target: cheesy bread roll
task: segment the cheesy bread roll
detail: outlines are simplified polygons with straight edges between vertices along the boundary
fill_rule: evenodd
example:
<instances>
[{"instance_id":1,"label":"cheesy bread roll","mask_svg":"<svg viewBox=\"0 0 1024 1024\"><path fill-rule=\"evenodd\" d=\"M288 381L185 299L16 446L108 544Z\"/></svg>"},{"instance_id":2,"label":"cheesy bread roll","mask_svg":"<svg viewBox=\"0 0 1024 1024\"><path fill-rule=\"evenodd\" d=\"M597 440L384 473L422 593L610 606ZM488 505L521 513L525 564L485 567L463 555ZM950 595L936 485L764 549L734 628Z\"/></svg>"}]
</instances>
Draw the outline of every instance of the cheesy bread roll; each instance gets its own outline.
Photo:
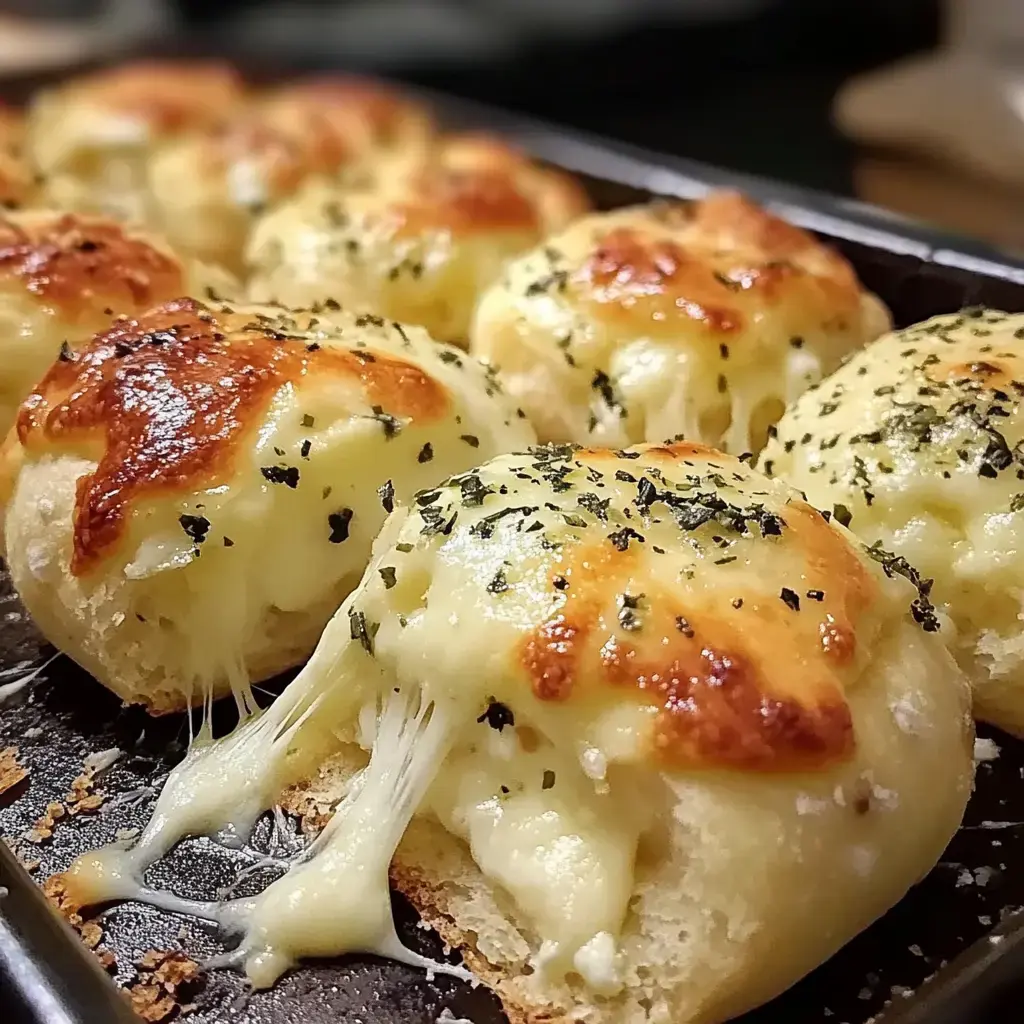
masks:
<instances>
[{"instance_id":1,"label":"cheesy bread roll","mask_svg":"<svg viewBox=\"0 0 1024 1024\"><path fill-rule=\"evenodd\" d=\"M942 631L973 685L976 716L1024 736L1024 549L1024 316L976 309L932 319L879 339L788 410L763 455L762 468L806 491L811 501L837 511L868 543L877 541L907 558L935 580L933 598L956 627Z\"/></svg>"},{"instance_id":2,"label":"cheesy bread roll","mask_svg":"<svg viewBox=\"0 0 1024 1024\"><path fill-rule=\"evenodd\" d=\"M471 333L473 353L499 366L505 384L531 417L542 439L614 445L683 435L739 453L756 450L786 404L836 366L845 354L877 336L890 325L882 302L862 289L847 261L806 232L780 220L737 194L722 192L688 205L659 203L586 217L515 262L480 301Z\"/></svg>"},{"instance_id":3,"label":"cheesy bread roll","mask_svg":"<svg viewBox=\"0 0 1024 1024\"><path fill-rule=\"evenodd\" d=\"M60 213L48 210L29 210L0 214L0 437L4 436L14 420L17 407L61 352L108 325L116 313L135 313L187 292L230 287L230 279L219 271L177 258L161 239L99 217Z\"/></svg>"},{"instance_id":4,"label":"cheesy bread roll","mask_svg":"<svg viewBox=\"0 0 1024 1024\"><path fill-rule=\"evenodd\" d=\"M240 117L228 124L178 140L154 156L149 173L155 221L179 249L238 271L244 247L253 219L270 205L292 194L311 176L351 182L371 173L377 161L410 159L424 148L432 132L432 121L420 105L367 82L341 78L304 81L272 92Z\"/></svg>"},{"instance_id":5,"label":"cheesy bread roll","mask_svg":"<svg viewBox=\"0 0 1024 1024\"><path fill-rule=\"evenodd\" d=\"M512 1020L716 1024L783 991L891 906L933 865L958 826L971 788L973 746L966 680L934 630L934 614L916 572L896 556L865 546L781 484L701 444L679 443L617 451L551 445L497 458L420 493L387 523L362 582L332 621L310 663L269 710L215 745L198 747L173 775L140 844L80 861L71 878L89 897L130 894L152 856L192 829L212 834L228 820L253 820L301 765L316 780L327 737L370 749L368 763L313 846L260 896L198 909L244 934L239 955L255 985L267 985L299 957L368 950L420 962L394 935L388 893L388 864L395 882L502 999Z\"/></svg>"},{"instance_id":6,"label":"cheesy bread roll","mask_svg":"<svg viewBox=\"0 0 1024 1024\"><path fill-rule=\"evenodd\" d=\"M274 308L211 306L182 298L116 324L54 364L21 409L16 432L23 453L6 520L6 547L11 576L29 612L46 637L124 699L162 713L233 690L242 704L249 705L248 683L280 672L306 658L332 613L362 575L373 537L394 503L443 476L531 439L529 427L479 363L434 343L421 330L370 318L289 313Z\"/></svg>"},{"instance_id":7,"label":"cheesy bread roll","mask_svg":"<svg viewBox=\"0 0 1024 1024\"><path fill-rule=\"evenodd\" d=\"M587 208L580 186L563 173L540 168L519 153L495 141L477 137L455 137L421 161L382 173L373 187L349 192L316 184L265 217L256 228L248 250L252 295L257 301L276 300L291 305L305 305L331 297L347 307L423 324L435 338L464 346L474 305L483 290L497 279L505 263Z\"/></svg>"},{"instance_id":8,"label":"cheesy bread roll","mask_svg":"<svg viewBox=\"0 0 1024 1024\"><path fill-rule=\"evenodd\" d=\"M245 94L236 73L226 65L153 61L127 64L73 80L38 96L28 115L27 151L31 161L44 178L47 198L52 205L64 209L99 212L125 219L144 220L148 211L146 162L155 149L170 138L229 120L238 110Z\"/></svg>"}]
</instances>

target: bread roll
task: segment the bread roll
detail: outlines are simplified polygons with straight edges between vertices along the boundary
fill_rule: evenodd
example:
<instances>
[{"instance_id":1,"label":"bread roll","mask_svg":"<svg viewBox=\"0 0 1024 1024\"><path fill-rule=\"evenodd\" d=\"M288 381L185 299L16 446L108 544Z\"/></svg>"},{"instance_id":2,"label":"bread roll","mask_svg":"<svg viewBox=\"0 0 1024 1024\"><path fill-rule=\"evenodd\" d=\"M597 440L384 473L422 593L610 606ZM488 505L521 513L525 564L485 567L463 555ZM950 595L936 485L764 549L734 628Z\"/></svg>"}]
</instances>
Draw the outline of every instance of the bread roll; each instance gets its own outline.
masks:
<instances>
[{"instance_id":1,"label":"bread roll","mask_svg":"<svg viewBox=\"0 0 1024 1024\"><path fill-rule=\"evenodd\" d=\"M340 601L359 580L374 536L392 503L446 475L530 440L533 433L478 363L432 341L419 329L336 313L290 313L273 308L216 306L182 298L116 324L54 364L20 412L17 437L24 452L6 518L6 553L12 579L32 617L46 637L124 699L163 713L233 690L243 704L249 703L248 685L304 660Z\"/></svg>"},{"instance_id":2,"label":"bread roll","mask_svg":"<svg viewBox=\"0 0 1024 1024\"><path fill-rule=\"evenodd\" d=\"M542 169L504 144L479 136L451 138L423 159L385 169L369 187L352 192L317 184L266 216L256 228L246 256L252 273L251 294L258 301L275 300L298 306L332 297L346 307L423 324L434 337L464 346L473 309L480 293L498 277L505 263L587 208L581 188L564 173Z\"/></svg>"},{"instance_id":3,"label":"bread roll","mask_svg":"<svg viewBox=\"0 0 1024 1024\"><path fill-rule=\"evenodd\" d=\"M343 78L323 78L293 84L270 93L235 121L173 143L154 156L149 170L155 221L180 250L240 271L243 250L253 219L270 205L294 193L311 177L348 181L370 174L379 160L410 159L424 148L432 130L431 119L418 104L368 82Z\"/></svg>"},{"instance_id":4,"label":"bread roll","mask_svg":"<svg viewBox=\"0 0 1024 1024\"><path fill-rule=\"evenodd\" d=\"M268 985L299 958L369 950L420 964L423 959L400 945L391 922L387 864L399 886L501 997L513 1021L615 1024L716 1024L765 1001L796 981L891 906L933 865L957 828L971 788L973 739L966 681L934 630L933 611L913 569L884 552L867 550L843 528L738 460L691 442L618 451L552 446L500 457L418 494L389 518L361 583L331 622L310 662L268 711L213 746L201 745L176 770L136 848L85 856L72 873L75 887L91 899L132 896L152 858L188 831L214 834L227 821L252 823L300 769L321 789L327 776L337 811L313 846L259 896L199 909L243 934L236 956L257 986ZM339 754L316 771L331 742Z\"/></svg>"},{"instance_id":5,"label":"bread roll","mask_svg":"<svg viewBox=\"0 0 1024 1024\"><path fill-rule=\"evenodd\" d=\"M203 288L229 288L230 280L218 271L176 257L161 239L102 218L37 209L0 214L0 439L13 424L17 407L61 352L109 324L115 313L137 313L153 305L190 292L203 293Z\"/></svg>"},{"instance_id":6,"label":"bread roll","mask_svg":"<svg viewBox=\"0 0 1024 1024\"><path fill-rule=\"evenodd\" d=\"M762 459L763 469L805 490L811 500L840 514L867 543L879 542L907 558L934 580L933 600L953 621L943 633L973 685L976 716L1024 736L1024 497L1024 317L978 308L932 319L879 339L788 410Z\"/></svg>"},{"instance_id":7,"label":"bread roll","mask_svg":"<svg viewBox=\"0 0 1024 1024\"><path fill-rule=\"evenodd\" d=\"M43 177L48 201L58 208L108 214L123 219L144 220L148 212L146 165L148 157L167 139L229 120L243 102L243 90L236 73L225 64L154 61L128 64L74 79L37 97L29 112L27 145L29 158Z\"/></svg>"},{"instance_id":8,"label":"bread roll","mask_svg":"<svg viewBox=\"0 0 1024 1024\"><path fill-rule=\"evenodd\" d=\"M688 205L659 203L585 217L516 262L482 298L471 330L472 351L500 368L502 378L530 416L543 440L612 445L663 440L680 434L739 453L756 450L764 442L766 428L800 392L835 367L842 357L888 328L888 313L877 298L863 290L846 260L802 230L784 222L739 195L725 191Z\"/></svg>"}]
</instances>

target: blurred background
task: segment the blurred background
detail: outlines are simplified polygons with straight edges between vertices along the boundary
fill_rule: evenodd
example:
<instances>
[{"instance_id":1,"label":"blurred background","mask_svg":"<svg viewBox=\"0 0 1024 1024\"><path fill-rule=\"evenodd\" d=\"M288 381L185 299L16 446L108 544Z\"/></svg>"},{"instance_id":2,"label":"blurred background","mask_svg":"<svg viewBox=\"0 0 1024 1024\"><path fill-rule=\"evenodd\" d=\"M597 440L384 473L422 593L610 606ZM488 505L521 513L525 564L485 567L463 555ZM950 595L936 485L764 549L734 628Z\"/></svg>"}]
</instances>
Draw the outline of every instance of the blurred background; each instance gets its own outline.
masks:
<instances>
[{"instance_id":1,"label":"blurred background","mask_svg":"<svg viewBox=\"0 0 1024 1024\"><path fill-rule=\"evenodd\" d=\"M144 48L147 52L197 50L246 56L253 66L271 69L339 67L379 72L665 152L860 198L1019 253L1024 252L1024 0L218 0L0 0L0 70L12 76L40 66L58 67Z\"/></svg>"}]
</instances>

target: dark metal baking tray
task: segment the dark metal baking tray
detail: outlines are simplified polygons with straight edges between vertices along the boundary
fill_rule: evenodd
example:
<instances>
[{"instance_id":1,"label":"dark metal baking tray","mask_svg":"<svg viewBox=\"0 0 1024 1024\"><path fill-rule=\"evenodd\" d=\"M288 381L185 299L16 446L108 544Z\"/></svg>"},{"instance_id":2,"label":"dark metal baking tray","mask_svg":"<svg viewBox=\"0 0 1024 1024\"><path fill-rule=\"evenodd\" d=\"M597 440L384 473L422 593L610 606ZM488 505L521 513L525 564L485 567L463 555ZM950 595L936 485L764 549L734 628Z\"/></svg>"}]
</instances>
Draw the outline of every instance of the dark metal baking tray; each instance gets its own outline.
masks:
<instances>
[{"instance_id":1,"label":"dark metal baking tray","mask_svg":"<svg viewBox=\"0 0 1024 1024\"><path fill-rule=\"evenodd\" d=\"M866 1024L890 1002L908 1024L983 1023L980 1007L991 983L991 961L1016 957L1024 968L1013 915L1024 903L1024 743L982 728L998 749L998 758L981 763L965 823L934 870L882 919L783 996L743 1019L744 1024L823 1022ZM886 300L900 325L976 303L1024 312L1024 266L980 245L960 241L858 204L605 142L444 97L431 97L451 125L498 128L542 159L580 173L597 203L605 207L659 195L694 196L713 186L740 187L788 218L818 232L847 255L866 284ZM37 881L65 868L76 854L144 823L158 783L185 750L189 730L184 715L153 720L136 708L127 708L67 659L60 657L0 711L0 748L16 745L30 778L0 798L0 831L23 855L38 860ZM433 1024L445 1008L478 1024L497 1024L504 1019L494 997L450 979L426 980L420 972L370 957L308 963L267 992L249 994L240 975L216 971L183 997L195 1003L188 1019L200 1024ZM221 950L216 934L204 923L127 903L103 914L104 942L116 955L115 979L124 985L136 977L135 963L149 949L180 949L201 960ZM210 898L267 847L270 823L261 823L249 852L228 852L203 839L185 841L150 875L154 882L191 897ZM21 838L52 800L61 798L90 753L116 747L123 753L96 782L108 797L100 812L60 820L50 841L36 846ZM54 654L31 626L3 577L0 591L0 685ZM440 955L434 936L417 928L412 913L397 900L403 939L414 948ZM271 876L262 871L248 881L259 889ZM963 953L968 963L939 970ZM995 927L1005 929L1005 937L988 938ZM974 1006L957 1017L957 1006Z\"/></svg>"}]
</instances>

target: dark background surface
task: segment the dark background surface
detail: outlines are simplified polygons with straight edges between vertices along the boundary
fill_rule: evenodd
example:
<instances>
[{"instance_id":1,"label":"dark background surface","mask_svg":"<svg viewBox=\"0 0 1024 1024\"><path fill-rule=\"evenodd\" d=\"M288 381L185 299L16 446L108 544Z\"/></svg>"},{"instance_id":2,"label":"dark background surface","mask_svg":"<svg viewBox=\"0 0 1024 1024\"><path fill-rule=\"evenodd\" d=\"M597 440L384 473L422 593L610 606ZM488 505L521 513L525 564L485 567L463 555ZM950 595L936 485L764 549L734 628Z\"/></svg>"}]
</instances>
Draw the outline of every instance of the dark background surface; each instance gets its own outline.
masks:
<instances>
[{"instance_id":1,"label":"dark background surface","mask_svg":"<svg viewBox=\"0 0 1024 1024\"><path fill-rule=\"evenodd\" d=\"M452 59L427 53L392 67L378 49L366 63L422 84L666 152L844 194L852 194L853 147L830 125L830 104L837 89L850 75L935 46L940 34L940 3L932 0L773 0L752 14L715 21L656 17L619 28L602 37L538 31L515 44L505 56ZM179 0L178 7L198 34L236 34L231 26L267 5L255 0ZM332 44L330 32L305 40L304 55L323 62L329 60ZM281 45L267 45L268 56L282 56Z\"/></svg>"}]
</instances>

